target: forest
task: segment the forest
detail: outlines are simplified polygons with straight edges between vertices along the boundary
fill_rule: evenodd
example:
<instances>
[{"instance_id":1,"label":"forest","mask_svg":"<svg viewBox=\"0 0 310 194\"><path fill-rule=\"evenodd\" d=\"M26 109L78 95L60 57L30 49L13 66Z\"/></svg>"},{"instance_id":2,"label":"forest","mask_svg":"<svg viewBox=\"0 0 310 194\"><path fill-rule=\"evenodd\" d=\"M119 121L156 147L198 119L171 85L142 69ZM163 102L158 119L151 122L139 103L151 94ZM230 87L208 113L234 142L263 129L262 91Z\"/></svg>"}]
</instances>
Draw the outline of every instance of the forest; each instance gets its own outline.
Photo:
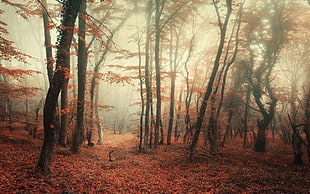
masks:
<instances>
[{"instance_id":1,"label":"forest","mask_svg":"<svg viewBox=\"0 0 310 194\"><path fill-rule=\"evenodd\" d=\"M310 0L118 0L0 0L0 189L0 193L202 193L310 193L310 24Z\"/></svg>"}]
</instances>

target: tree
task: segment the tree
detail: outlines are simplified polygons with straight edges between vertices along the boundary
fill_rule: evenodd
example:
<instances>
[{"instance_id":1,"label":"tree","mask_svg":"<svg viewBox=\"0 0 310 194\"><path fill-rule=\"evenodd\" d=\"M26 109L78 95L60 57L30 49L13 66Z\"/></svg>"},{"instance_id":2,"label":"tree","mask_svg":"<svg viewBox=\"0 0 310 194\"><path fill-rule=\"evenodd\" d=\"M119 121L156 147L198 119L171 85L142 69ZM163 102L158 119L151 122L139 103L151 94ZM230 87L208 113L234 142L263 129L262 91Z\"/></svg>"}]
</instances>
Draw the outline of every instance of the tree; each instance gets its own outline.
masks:
<instances>
[{"instance_id":1,"label":"tree","mask_svg":"<svg viewBox=\"0 0 310 194\"><path fill-rule=\"evenodd\" d=\"M255 141L255 150L259 152L265 152L266 136L265 132L274 117L276 107L278 99L275 93L274 87L272 85L273 76L272 75L273 69L277 62L279 53L286 40L289 27L289 23L284 14L284 2L267 1L262 3L263 8L261 12L257 12L252 15L252 10L247 17L249 18L247 26L248 33L247 36L249 55L248 69L250 73L248 77L249 84L253 93L254 100L263 119L257 119L257 123L258 129ZM259 59L256 53L261 53L262 60ZM264 15L265 20L261 20L261 15Z\"/></svg>"},{"instance_id":2,"label":"tree","mask_svg":"<svg viewBox=\"0 0 310 194\"><path fill-rule=\"evenodd\" d=\"M204 118L209 98L212 92L212 88L220 65L220 60L225 42L226 32L229 20L232 10L232 1L230 0L226 0L226 13L224 22L223 24L220 17L218 17L219 26L220 30L220 40L212 72L204 95L202 103L199 110L199 114L197 119L196 121L195 128L196 130L193 137L193 140L190 147L190 154L189 159L192 160L196 149L196 147ZM216 10L218 9L217 1L213 0L213 4Z\"/></svg>"},{"instance_id":3,"label":"tree","mask_svg":"<svg viewBox=\"0 0 310 194\"><path fill-rule=\"evenodd\" d=\"M230 68L234 63L236 58L239 44L239 33L240 29L242 12L244 3L244 1L241 1L236 21L233 25L231 34L227 44L226 53L225 51L224 57L223 64L219 71L217 78L217 82L215 85L211 99L211 111L209 120L207 128L207 134L210 144L210 151L215 154L217 151L218 131L218 127L220 115L224 98L225 88L227 80L227 75ZM216 106L216 99L217 93L220 93L218 103ZM220 17L218 9L217 10L218 17ZM233 46L233 41L235 42ZM232 53L230 57L230 52Z\"/></svg>"},{"instance_id":4,"label":"tree","mask_svg":"<svg viewBox=\"0 0 310 194\"><path fill-rule=\"evenodd\" d=\"M64 13L62 22L61 31L56 58L56 69L48 91L44 107L44 140L41 151L39 159L38 164L39 169L46 173L51 173L51 167L52 155L55 145L56 141L55 134L56 136L55 121L55 115L57 100L62 86L66 77L69 73L70 67L69 59L70 55L70 47L72 39L75 21L78 14L79 10L82 0L69 0L65 2L64 7L65 12Z\"/></svg>"}]
</instances>

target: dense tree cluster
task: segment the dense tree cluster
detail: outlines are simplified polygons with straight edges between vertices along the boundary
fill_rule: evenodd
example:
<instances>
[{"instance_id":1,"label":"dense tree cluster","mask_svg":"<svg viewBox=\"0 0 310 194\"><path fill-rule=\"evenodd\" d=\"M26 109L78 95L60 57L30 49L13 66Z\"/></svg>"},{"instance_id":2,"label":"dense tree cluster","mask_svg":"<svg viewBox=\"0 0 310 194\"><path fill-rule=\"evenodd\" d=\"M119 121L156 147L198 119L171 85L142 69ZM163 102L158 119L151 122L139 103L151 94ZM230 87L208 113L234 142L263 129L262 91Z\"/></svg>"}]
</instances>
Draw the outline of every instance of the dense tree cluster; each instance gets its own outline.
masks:
<instances>
[{"instance_id":1,"label":"dense tree cluster","mask_svg":"<svg viewBox=\"0 0 310 194\"><path fill-rule=\"evenodd\" d=\"M57 142L64 146L70 145L73 152L78 153L83 142L87 140L87 144L93 146L94 135L98 140L97 144L103 144L103 123L121 134L127 127L139 134L139 151L145 153L152 149L157 151L158 145L166 143L170 145L181 137L190 149L190 160L194 160L198 146L208 145L209 152L216 154L220 152L219 148L224 147L227 139L239 136L243 139L243 148L252 147L258 152L265 152L268 138L280 137L284 143L292 143L294 150L296 164L302 164L302 146L306 147L310 159L309 100L309 39L306 32L310 30L307 19L310 14L309 7L305 1L245 0L234 1L230 0L220 1L153 0L141 1L123 0L101 1L72 0L60 1L55 5L47 1L29 1L29 5L5 0L0 3L15 9L20 16L26 19L32 16L42 19L44 32L48 88L43 111L44 141L38 165L46 172L51 172L50 168L53 150ZM10 101L14 96L33 95L37 88L17 86L14 80L24 75L36 76L32 70L10 68L10 62L15 61L29 65L28 59L33 57L18 50L8 36L9 31L6 22L0 20L0 85L0 96L7 100L1 102L1 119L13 112ZM128 102L124 107L108 104L117 97L104 98L102 90L107 91L111 85L130 88L136 97L134 102ZM121 96L118 103L127 102L131 97ZM52 44L55 33L59 33L56 46ZM60 16L51 12L50 7L56 7ZM55 59L53 57L53 48L57 48ZM0 14L4 16L5 10L0 10ZM57 100L61 93L61 101Z\"/></svg>"}]
</instances>

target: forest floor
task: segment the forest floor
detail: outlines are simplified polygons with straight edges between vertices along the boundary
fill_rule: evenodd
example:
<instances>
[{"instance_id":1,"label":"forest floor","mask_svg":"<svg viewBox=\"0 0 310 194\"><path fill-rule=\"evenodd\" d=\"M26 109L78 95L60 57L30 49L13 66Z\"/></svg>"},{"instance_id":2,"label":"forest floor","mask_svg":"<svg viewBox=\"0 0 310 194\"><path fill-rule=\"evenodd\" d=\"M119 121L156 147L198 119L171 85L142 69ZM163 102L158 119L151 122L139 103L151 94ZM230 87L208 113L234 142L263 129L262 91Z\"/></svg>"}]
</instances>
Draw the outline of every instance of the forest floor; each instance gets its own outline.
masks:
<instances>
[{"instance_id":1,"label":"forest floor","mask_svg":"<svg viewBox=\"0 0 310 194\"><path fill-rule=\"evenodd\" d=\"M172 145L160 145L158 151L145 154L137 153L137 135L129 134L119 135L107 132L105 134L105 144L92 147L82 145L80 154L72 154L68 149L57 147L54 155L52 164L53 174L49 175L42 175L36 168L37 163L42 143L41 139L34 139L21 129L10 131L4 127L0 127L0 193L134 193L310 193L310 164L306 161L303 166L296 166L292 164L292 158L291 147L280 142L268 142L268 149L266 153L256 153L250 148L242 149L242 142L235 139L227 141L226 147L220 149L220 154L213 155L207 152L200 145L193 162L188 161L189 151L180 140Z\"/></svg>"}]
</instances>

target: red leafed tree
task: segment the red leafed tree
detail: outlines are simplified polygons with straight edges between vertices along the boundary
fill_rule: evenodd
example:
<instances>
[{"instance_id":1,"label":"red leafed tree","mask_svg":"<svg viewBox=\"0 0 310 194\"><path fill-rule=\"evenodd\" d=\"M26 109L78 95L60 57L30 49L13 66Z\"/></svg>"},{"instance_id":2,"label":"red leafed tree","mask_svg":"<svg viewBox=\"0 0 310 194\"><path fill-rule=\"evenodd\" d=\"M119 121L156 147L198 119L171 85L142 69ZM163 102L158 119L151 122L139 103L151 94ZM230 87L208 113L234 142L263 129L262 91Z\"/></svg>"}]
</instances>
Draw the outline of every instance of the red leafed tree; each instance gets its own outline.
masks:
<instances>
[{"instance_id":1,"label":"red leafed tree","mask_svg":"<svg viewBox=\"0 0 310 194\"><path fill-rule=\"evenodd\" d=\"M44 108L44 140L39 159L38 166L43 172L47 173L51 173L50 165L51 166L52 155L54 148L56 140L55 136L56 132L54 120L55 116L55 111L58 97L62 86L65 79L68 74L70 69L69 63L70 51L70 47L72 39L74 26L77 15L82 1L80 0L67 0L64 5L64 13L62 23L60 39L59 39L57 55L56 60L56 70L50 84Z\"/></svg>"}]
</instances>

